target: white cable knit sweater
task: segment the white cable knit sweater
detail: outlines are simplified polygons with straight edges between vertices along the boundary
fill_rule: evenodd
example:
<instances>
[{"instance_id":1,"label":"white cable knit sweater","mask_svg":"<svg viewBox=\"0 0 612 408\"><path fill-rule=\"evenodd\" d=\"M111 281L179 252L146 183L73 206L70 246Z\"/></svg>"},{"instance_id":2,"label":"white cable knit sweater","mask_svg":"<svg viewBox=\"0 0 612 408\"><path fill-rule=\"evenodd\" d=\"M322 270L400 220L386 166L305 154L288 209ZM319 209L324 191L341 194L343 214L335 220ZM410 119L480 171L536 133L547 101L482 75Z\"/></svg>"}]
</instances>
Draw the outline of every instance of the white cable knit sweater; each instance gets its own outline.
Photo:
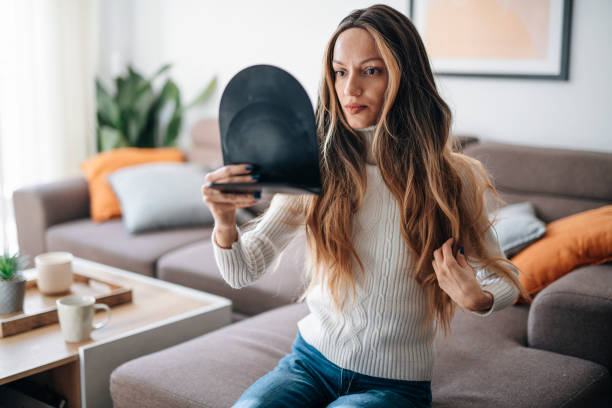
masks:
<instances>
[{"instance_id":1,"label":"white cable knit sweater","mask_svg":"<svg viewBox=\"0 0 612 408\"><path fill-rule=\"evenodd\" d=\"M384 183L377 167L369 156L367 166L367 190L362 206L353 218L353 242L366 271L365 278L357 283L357 296L353 307L345 308L339 315L335 312L331 298L323 287L317 286L305 299L311 313L298 322L298 328L304 340L316 348L329 360L340 367L371 376L402 380L431 381L434 356L433 343L436 327L428 327L425 322L427 303L423 291L406 270L409 265L409 251L401 236L399 211L396 201ZM243 233L238 229L239 238L230 249L219 248L213 237L215 258L225 280L234 288L246 286L257 280L303 226L303 220L297 220L285 205L282 196L276 195L263 219L253 230ZM485 313L469 312L481 316L486 316L511 304L520 292L515 286L487 270L478 270L476 276L482 288L493 294L494 302L492 308ZM493 231L488 230L487 241L496 248L499 255L504 256ZM374 126L358 131L371 141L374 130ZM289 226L281 220L292 220L298 226ZM354 266L358 271L359 265L354 261Z\"/></svg>"}]
</instances>

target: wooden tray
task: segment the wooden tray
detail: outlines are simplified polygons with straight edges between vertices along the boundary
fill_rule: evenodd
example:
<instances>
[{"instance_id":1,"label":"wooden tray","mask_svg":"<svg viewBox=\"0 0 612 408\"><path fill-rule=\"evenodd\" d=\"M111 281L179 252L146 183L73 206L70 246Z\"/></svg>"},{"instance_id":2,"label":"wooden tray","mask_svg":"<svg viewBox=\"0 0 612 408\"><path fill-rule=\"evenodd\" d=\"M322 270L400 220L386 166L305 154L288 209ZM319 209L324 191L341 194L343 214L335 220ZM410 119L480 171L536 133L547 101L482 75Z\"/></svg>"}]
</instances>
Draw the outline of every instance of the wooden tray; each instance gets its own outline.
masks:
<instances>
[{"instance_id":1,"label":"wooden tray","mask_svg":"<svg viewBox=\"0 0 612 408\"><path fill-rule=\"evenodd\" d=\"M7 337L40 327L56 323L58 319L56 300L64 297L76 295L90 295L95 297L97 303L103 303L111 307L132 301L132 290L116 284L76 273L73 273L73 282L68 293L57 295L44 295L39 292L35 276L27 279L23 312L9 315L0 315L0 338Z\"/></svg>"}]
</instances>

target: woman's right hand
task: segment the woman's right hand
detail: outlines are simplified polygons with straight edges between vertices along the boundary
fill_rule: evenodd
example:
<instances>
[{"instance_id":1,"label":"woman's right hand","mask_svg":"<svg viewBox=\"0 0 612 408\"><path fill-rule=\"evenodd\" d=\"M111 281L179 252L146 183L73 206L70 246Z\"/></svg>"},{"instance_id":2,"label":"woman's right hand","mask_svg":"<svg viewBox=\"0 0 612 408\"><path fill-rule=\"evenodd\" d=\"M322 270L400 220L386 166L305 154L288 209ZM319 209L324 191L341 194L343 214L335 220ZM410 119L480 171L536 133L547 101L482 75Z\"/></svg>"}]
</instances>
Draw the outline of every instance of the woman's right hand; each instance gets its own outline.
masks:
<instances>
[{"instance_id":1,"label":"woman's right hand","mask_svg":"<svg viewBox=\"0 0 612 408\"><path fill-rule=\"evenodd\" d=\"M219 228L233 228L236 224L236 209L248 207L257 203L260 197L260 193L224 193L216 189L210 188L205 184L202 188L203 201L210 209L215 221L215 225ZM258 182L259 174L253 172L253 166L246 164L236 164L224 166L205 175L205 183L235 183Z\"/></svg>"}]
</instances>

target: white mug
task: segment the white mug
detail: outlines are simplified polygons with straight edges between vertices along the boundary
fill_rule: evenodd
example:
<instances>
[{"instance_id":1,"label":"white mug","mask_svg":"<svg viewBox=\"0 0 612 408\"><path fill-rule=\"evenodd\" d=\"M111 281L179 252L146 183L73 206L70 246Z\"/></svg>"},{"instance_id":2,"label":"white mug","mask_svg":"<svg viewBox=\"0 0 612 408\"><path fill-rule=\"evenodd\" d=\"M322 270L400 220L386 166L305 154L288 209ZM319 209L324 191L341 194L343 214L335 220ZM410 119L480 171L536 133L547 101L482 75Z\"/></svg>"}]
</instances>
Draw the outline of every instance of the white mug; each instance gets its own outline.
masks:
<instances>
[{"instance_id":1,"label":"white mug","mask_svg":"<svg viewBox=\"0 0 612 408\"><path fill-rule=\"evenodd\" d=\"M68 252L51 252L37 255L34 260L38 276L37 281L37 285L41 293L47 295L55 295L68 292L73 281L73 276L72 265L73 255Z\"/></svg>"},{"instance_id":2,"label":"white mug","mask_svg":"<svg viewBox=\"0 0 612 408\"><path fill-rule=\"evenodd\" d=\"M81 295L57 299L56 301L59 320L64 339L68 342L82 342L90 339L91 331L103 327L109 322L111 314L110 308L107 304L95 303L94 296L79 296ZM103 309L107 311L107 315L106 319L99 323L93 324L94 309Z\"/></svg>"}]
</instances>

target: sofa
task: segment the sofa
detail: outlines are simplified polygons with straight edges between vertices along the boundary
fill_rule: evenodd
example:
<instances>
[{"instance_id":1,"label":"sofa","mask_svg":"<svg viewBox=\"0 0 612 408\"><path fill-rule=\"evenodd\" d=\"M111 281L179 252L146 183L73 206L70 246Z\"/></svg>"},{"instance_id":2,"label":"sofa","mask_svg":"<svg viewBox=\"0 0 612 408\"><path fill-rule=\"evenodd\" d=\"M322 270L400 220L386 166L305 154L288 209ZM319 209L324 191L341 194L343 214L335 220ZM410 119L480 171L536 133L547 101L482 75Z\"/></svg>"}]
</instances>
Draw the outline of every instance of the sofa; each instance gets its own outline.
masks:
<instances>
[{"instance_id":1,"label":"sofa","mask_svg":"<svg viewBox=\"0 0 612 408\"><path fill-rule=\"evenodd\" d=\"M532 304L516 304L484 318L458 310L453 320L450 337L438 336L435 340L436 359L432 383L433 407L612 407L612 385L610 371L612 367L612 263L579 268L555 281L535 296ZM270 370L289 351L297 332L296 322L308 313L306 305L299 303L279 307L162 351L133 360L118 367L111 375L111 392L115 407L229 407L250 384ZM612 183L608 175L612 174L612 154L532 147L490 142L482 142L466 145L464 153L479 159L492 174L498 191L508 203L531 201L536 207L538 217L547 222L578 212L612 203ZM294 259L293 249L287 248L286 258ZM291 272L280 269L277 277Z\"/></svg>"},{"instance_id":2,"label":"sofa","mask_svg":"<svg viewBox=\"0 0 612 408\"><path fill-rule=\"evenodd\" d=\"M250 384L270 370L289 351L297 332L296 322L308 313L304 303L293 303L303 287L300 276L304 253L304 236L299 234L281 256L279 268L248 288L234 290L222 281L213 259L209 228L151 233L143 237L120 237L120 220L105 225L88 225L86 185L82 179L25 189L14 194L20 241L43 250L69 250L80 256L103 262L121 262L120 267L222 295L232 299L238 322L170 348L125 363L113 371L110 381L114 407L229 407ZM435 338L435 361L432 389L433 407L612 407L612 263L578 268L557 280L536 295L531 305L517 304L483 318L458 309L451 325L451 336ZM489 171L500 194L509 204L528 200L535 205L538 217L547 223L565 216L612 203L612 154L471 140L463 146L463 152L480 160ZM90 234L87 247L68 238L73 234L77 237ZM133 244L122 254L118 249ZM37 239L21 236L30 232Z\"/></svg>"},{"instance_id":3,"label":"sofa","mask_svg":"<svg viewBox=\"0 0 612 408\"><path fill-rule=\"evenodd\" d=\"M232 289L221 278L213 256L213 250L211 241L212 225L170 229L134 234L127 233L120 218L98 223L92 220L90 214L90 199L88 185L84 177L76 177L71 179L20 188L13 193L13 200L20 252L29 255L31 262L37 254L50 251L68 251L79 257L219 295L230 299L233 303L232 319L236 321L295 301L301 293L303 286L300 273L303 262L304 236L299 236L293 241L287 251L295 255L281 258L279 268L284 273L266 276L251 287L241 290ZM215 117L198 121L192 128L189 147L183 150L187 161L213 169L222 165L218 120ZM265 195L257 205L237 211L237 223L242 225L266 209L271 197ZM477 141L476 137L468 135L456 136L457 150Z\"/></svg>"}]
</instances>

